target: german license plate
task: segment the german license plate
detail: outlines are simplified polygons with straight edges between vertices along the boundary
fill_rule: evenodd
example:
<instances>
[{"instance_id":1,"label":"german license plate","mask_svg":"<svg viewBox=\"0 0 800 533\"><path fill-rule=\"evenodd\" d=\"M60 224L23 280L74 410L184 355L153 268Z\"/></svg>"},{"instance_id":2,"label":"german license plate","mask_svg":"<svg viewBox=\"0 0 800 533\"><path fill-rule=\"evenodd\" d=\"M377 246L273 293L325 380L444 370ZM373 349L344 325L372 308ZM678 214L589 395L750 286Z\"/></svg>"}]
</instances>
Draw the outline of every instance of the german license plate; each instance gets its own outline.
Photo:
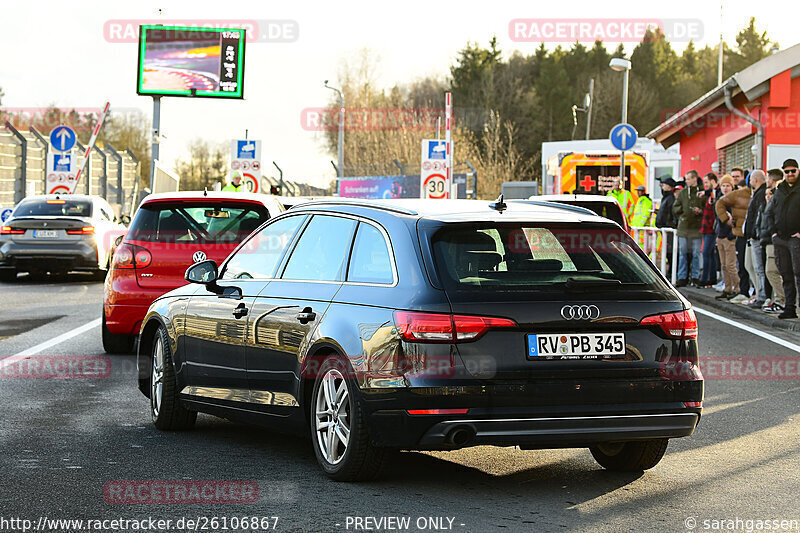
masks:
<instances>
[{"instance_id":1,"label":"german license plate","mask_svg":"<svg viewBox=\"0 0 800 533\"><path fill-rule=\"evenodd\" d=\"M625 333L582 333L580 334L531 334L527 335L528 345L528 359L617 359L626 354Z\"/></svg>"},{"instance_id":2,"label":"german license plate","mask_svg":"<svg viewBox=\"0 0 800 533\"><path fill-rule=\"evenodd\" d=\"M34 230L34 238L56 238L58 235L58 230Z\"/></svg>"}]
</instances>

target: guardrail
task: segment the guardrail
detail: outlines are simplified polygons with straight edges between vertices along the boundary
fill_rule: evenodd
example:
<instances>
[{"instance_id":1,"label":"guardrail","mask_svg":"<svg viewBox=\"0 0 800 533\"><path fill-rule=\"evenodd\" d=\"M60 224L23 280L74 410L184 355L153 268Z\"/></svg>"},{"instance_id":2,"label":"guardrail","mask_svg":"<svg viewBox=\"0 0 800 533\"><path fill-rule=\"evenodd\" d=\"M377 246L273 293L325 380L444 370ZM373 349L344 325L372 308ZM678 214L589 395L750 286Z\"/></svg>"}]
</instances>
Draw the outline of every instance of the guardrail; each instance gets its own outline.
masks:
<instances>
[{"instance_id":1,"label":"guardrail","mask_svg":"<svg viewBox=\"0 0 800 533\"><path fill-rule=\"evenodd\" d=\"M639 227L630 227L631 234L633 238L663 274L669 278L674 285L677 280L678 252L678 245L677 230L673 228ZM668 257L670 260L668 266ZM671 240L668 235L672 236Z\"/></svg>"}]
</instances>

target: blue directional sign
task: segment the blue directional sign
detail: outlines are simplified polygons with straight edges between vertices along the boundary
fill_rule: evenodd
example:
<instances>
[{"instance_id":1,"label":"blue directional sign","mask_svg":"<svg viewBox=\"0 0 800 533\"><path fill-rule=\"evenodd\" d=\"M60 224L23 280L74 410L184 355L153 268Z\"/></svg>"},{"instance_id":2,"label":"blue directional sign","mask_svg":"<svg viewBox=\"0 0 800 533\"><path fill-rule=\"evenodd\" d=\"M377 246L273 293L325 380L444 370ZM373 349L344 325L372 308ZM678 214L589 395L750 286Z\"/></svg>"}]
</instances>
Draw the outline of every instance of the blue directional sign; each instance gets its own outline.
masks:
<instances>
[{"instance_id":1,"label":"blue directional sign","mask_svg":"<svg viewBox=\"0 0 800 533\"><path fill-rule=\"evenodd\" d=\"M635 128L629 124L625 123L620 123L613 127L610 133L610 139L613 146L617 149L622 151L626 151L633 148L638 138L638 134Z\"/></svg>"},{"instance_id":2,"label":"blue directional sign","mask_svg":"<svg viewBox=\"0 0 800 533\"><path fill-rule=\"evenodd\" d=\"M428 140L428 159L438 159L445 160L446 156L446 141Z\"/></svg>"},{"instance_id":3,"label":"blue directional sign","mask_svg":"<svg viewBox=\"0 0 800 533\"><path fill-rule=\"evenodd\" d=\"M0 221L4 222L10 217L13 210L12 208L6 208L1 210L0 213Z\"/></svg>"},{"instance_id":4,"label":"blue directional sign","mask_svg":"<svg viewBox=\"0 0 800 533\"><path fill-rule=\"evenodd\" d=\"M64 152L72 149L76 142L76 135L73 129L63 125L60 125L53 129L50 134L50 143L55 150Z\"/></svg>"}]
</instances>

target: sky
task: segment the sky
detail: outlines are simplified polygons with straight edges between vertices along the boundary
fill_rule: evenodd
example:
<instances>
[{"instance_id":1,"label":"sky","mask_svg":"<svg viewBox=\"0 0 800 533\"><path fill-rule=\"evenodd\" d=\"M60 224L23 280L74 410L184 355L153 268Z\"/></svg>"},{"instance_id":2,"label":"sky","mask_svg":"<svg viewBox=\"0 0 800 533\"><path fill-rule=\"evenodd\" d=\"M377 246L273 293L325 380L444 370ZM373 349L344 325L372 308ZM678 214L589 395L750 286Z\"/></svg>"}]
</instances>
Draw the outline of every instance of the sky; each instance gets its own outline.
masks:
<instances>
[{"instance_id":1,"label":"sky","mask_svg":"<svg viewBox=\"0 0 800 533\"><path fill-rule=\"evenodd\" d=\"M791 17L786 17L785 2L724 0L721 13L719 1L673 0L669 2L572 0L425 1L379 2L373 1L203 1L57 1L42 0L35 2L4 2L0 19L0 87L4 92L2 107L40 107L98 108L110 100L112 112L139 110L151 117L152 98L136 94L137 46L134 42L117 42L109 24L116 21L156 23L160 20L247 20L288 22L271 26L286 42L248 42L246 53L244 100L165 98L161 99L161 158L168 166L188 155L188 143L198 136L216 143L242 137L247 129L250 139L261 139L265 175L276 175L268 163L273 160L280 165L288 179L326 186L336 174L329 161L336 156L325 151L321 132L309 131L300 125L303 109L327 106L334 94L322 85L327 78L334 87L343 62L354 59L365 47L378 59L377 72L381 86L387 88L431 75L446 78L459 50L469 41L485 45L495 34L505 58L515 50L530 55L540 43L518 41L522 35L532 39L550 29L544 24L555 19L606 24L603 20L663 20L675 33L695 35L698 46L717 44L721 30L726 43L735 43L735 35L755 14L758 27L783 49L800 42ZM619 41L609 37L606 45L612 50ZM686 43L673 40L673 47L681 51ZM509 22L525 18L516 31Z\"/></svg>"}]
</instances>

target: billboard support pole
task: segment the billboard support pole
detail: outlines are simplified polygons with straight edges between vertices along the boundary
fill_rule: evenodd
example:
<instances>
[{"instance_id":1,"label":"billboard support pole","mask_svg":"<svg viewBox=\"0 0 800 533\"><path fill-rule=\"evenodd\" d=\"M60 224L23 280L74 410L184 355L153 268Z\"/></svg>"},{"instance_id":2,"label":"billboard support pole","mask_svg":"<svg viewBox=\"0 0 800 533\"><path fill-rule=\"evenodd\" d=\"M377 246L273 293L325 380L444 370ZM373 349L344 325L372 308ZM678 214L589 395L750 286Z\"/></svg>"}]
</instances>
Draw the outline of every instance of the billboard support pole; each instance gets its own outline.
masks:
<instances>
[{"instance_id":1,"label":"billboard support pole","mask_svg":"<svg viewBox=\"0 0 800 533\"><path fill-rule=\"evenodd\" d=\"M160 114L160 102L161 96L153 96L152 138L151 153L151 161L150 178L149 182L150 186L150 191L153 191L155 170L155 163L159 158Z\"/></svg>"}]
</instances>

